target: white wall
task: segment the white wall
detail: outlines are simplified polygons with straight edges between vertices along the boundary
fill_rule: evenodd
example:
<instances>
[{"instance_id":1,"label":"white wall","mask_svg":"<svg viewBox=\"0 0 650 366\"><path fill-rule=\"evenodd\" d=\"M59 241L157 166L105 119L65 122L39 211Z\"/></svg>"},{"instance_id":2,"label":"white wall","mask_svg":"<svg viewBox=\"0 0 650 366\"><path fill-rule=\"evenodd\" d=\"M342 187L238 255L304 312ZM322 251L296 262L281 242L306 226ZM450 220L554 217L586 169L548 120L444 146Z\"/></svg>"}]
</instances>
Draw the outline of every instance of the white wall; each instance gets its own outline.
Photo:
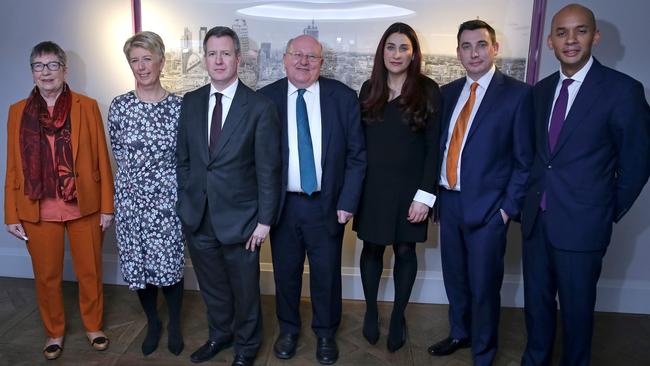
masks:
<instances>
[{"instance_id":1,"label":"white wall","mask_svg":"<svg viewBox=\"0 0 650 366\"><path fill-rule=\"evenodd\" d=\"M99 0L89 1L67 0L48 1L40 0L7 0L0 3L0 34L4 35L0 44L2 79L0 86L0 118L3 122L0 131L0 166L3 183L6 163L6 130L5 123L8 113L9 105L27 97L33 85L29 63L29 55L32 47L39 42L49 40L56 42L66 51L68 58L68 68L67 81L72 90L97 99L103 117L106 118L109 105L113 97L133 87L132 77L121 49L124 42L132 32L131 4L129 0ZM0 231L0 276L32 277L31 264L24 243L9 234L4 229ZM115 255L114 232L110 231L104 244L105 259L109 259L105 269L113 274L117 269L114 259ZM71 264L66 265L67 278L71 278ZM0 194L4 202L4 189ZM115 276L106 275L108 279ZM4 209L2 215L4 224Z\"/></svg>"},{"instance_id":2,"label":"white wall","mask_svg":"<svg viewBox=\"0 0 650 366\"><path fill-rule=\"evenodd\" d=\"M6 116L9 104L25 97L32 86L28 62L29 51L36 42L48 39L58 42L69 54L70 62L68 81L72 89L98 99L104 118L112 97L132 88L131 76L121 51L123 41L129 36L131 28L130 0L103 0L91 2L68 0L58 0L55 7L44 0L9 0L0 3L0 33L5 35L0 50L4 56L0 61L0 65L4 78L0 91L0 116ZM645 215L650 214L650 194L646 188L636 204L620 224L616 225L611 245L607 254L599 287L598 310L650 314L650 268L645 262L650 256L650 229ZM601 43L594 52L601 62L629 74L644 83L648 96L650 81L650 68L646 67L648 53L646 35L637 31L638 24L644 24L646 15L650 10L650 4L643 0L628 0L624 4L602 0L583 2L595 12L601 32ZM442 280L438 240L438 226L430 226L428 242L418 245L419 271L412 297L413 302L443 303L447 301ZM520 267L521 243L518 225L512 225L509 234L509 241L506 257L506 273L502 293L502 305L522 307L523 303L523 292ZM22 243L2 230L0 234L0 276L32 277L29 257ZM357 265L361 248L353 232L348 230L345 235L343 254L343 289L345 298L364 299ZM107 236L104 246L105 279L107 283L121 283L115 252L115 242L112 230ZM265 293L273 293L272 266L267 242L262 252L262 288ZM558 69L558 64L550 51L544 48L541 55L540 76L545 76ZM549 0L544 35L548 34L551 16L569 1ZM392 300L392 283L388 269L382 282L380 296L387 300ZM191 264L188 264L186 284L187 288L196 288ZM386 269L391 267L392 253L388 249L385 257ZM66 261L66 278L73 279L70 261ZM6 152L3 147L0 151L1 169L3 173ZM0 141L6 144L6 129L0 130ZM308 272L303 285L308 290Z\"/></svg>"}]
</instances>

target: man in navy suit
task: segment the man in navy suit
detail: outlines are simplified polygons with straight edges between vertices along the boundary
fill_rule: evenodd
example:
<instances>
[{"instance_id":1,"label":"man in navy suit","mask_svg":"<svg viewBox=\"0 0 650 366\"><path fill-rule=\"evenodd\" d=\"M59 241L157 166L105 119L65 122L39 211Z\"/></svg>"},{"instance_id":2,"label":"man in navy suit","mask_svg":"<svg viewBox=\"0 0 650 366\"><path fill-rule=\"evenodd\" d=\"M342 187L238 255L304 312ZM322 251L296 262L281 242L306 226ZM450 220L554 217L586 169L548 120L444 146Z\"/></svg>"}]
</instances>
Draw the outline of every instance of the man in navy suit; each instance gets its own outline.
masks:
<instances>
[{"instance_id":1,"label":"man in navy suit","mask_svg":"<svg viewBox=\"0 0 650 366\"><path fill-rule=\"evenodd\" d=\"M533 153L532 114L531 87L501 73L493 64L499 48L494 29L488 24L479 20L472 20L459 25L457 55L468 75L442 87L443 111L441 142L441 167L439 209L443 277L449 303L450 334L447 338L429 347L428 352L435 356L445 356L471 344L474 365L491 365L496 354L498 324L500 309L500 290L503 278L507 228L510 220L519 217Z\"/></svg>"},{"instance_id":2,"label":"man in navy suit","mask_svg":"<svg viewBox=\"0 0 650 366\"><path fill-rule=\"evenodd\" d=\"M290 40L283 58L287 77L263 88L259 91L271 98L277 107L282 123L282 181L280 221L271 229L271 243L276 291L276 309L280 330L280 334L274 345L274 354L281 359L293 358L301 326L299 310L304 258L307 254L310 268L310 285L313 315L312 328L318 339L316 357L321 364L333 364L338 358L338 350L335 340L335 335L341 319L341 251L345 224L357 209L366 167L365 143L356 93L340 82L319 76L322 62L322 45L312 37L304 35Z\"/></svg>"},{"instance_id":3,"label":"man in navy suit","mask_svg":"<svg viewBox=\"0 0 650 366\"><path fill-rule=\"evenodd\" d=\"M645 99L643 86L632 78L602 65L591 56L591 49L600 39L593 13L582 5L570 4L554 15L547 44L560 62L560 70L539 82L534 88L536 150L522 216L525 307L528 341L521 365L550 365L556 328L556 294L559 298L563 337L563 351L560 365L564 366L589 365L590 361L594 306L603 257L611 238L613 222L618 222L630 208L645 184L650 173L650 109Z\"/></svg>"}]
</instances>

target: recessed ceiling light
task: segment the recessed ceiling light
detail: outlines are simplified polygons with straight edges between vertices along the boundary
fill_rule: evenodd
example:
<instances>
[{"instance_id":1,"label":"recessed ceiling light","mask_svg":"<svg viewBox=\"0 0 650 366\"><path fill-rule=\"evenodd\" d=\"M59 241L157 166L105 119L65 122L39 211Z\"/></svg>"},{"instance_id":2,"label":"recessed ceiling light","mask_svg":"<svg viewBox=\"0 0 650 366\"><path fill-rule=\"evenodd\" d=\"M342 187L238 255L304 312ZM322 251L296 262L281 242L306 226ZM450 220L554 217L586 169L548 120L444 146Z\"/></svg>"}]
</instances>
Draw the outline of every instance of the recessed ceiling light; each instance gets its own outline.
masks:
<instances>
[{"instance_id":1,"label":"recessed ceiling light","mask_svg":"<svg viewBox=\"0 0 650 366\"><path fill-rule=\"evenodd\" d=\"M337 3L335 8L332 3L305 3L301 4L293 3L275 3L271 4L259 5L236 10L240 14L254 17L289 20L360 20L369 19L392 18L416 14L412 10L396 6L390 5L372 3L354 4L345 4Z\"/></svg>"}]
</instances>

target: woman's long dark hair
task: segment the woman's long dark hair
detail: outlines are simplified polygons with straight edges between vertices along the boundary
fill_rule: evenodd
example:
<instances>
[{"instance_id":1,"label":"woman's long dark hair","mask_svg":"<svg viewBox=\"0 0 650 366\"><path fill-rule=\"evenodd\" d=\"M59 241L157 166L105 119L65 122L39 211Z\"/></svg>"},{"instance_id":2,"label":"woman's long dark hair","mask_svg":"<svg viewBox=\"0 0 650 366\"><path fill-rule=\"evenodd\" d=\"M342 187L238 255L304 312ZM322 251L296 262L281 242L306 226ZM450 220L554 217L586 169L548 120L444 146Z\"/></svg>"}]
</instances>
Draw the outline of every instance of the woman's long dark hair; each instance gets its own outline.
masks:
<instances>
[{"instance_id":1,"label":"woman's long dark hair","mask_svg":"<svg viewBox=\"0 0 650 366\"><path fill-rule=\"evenodd\" d=\"M397 22L390 25L383 35L377 47L374 59L374 63L369 83L367 96L361 103L363 120L368 124L382 120L383 110L388 101L389 93L387 82L388 73L384 61L384 50L387 39L391 34L396 33L404 34L411 42L413 50L413 58L408 66L406 79L402 87L401 94L400 107L404 116L404 122L409 124L413 131L425 128L426 120L433 111L429 103L430 91L425 89L421 72L422 53L416 33L410 26L404 23Z\"/></svg>"}]
</instances>

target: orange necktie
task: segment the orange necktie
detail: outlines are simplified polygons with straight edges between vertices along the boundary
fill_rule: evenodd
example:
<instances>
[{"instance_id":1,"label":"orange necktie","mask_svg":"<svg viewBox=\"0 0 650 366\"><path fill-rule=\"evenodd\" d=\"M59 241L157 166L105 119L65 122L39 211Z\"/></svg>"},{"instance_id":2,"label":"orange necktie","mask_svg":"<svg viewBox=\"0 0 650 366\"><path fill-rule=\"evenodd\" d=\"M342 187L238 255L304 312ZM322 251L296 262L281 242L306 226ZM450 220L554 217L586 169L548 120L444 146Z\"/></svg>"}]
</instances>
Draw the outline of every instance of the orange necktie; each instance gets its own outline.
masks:
<instances>
[{"instance_id":1,"label":"orange necktie","mask_svg":"<svg viewBox=\"0 0 650 366\"><path fill-rule=\"evenodd\" d=\"M476 97L476 90L478 86L477 82L471 83L470 91L470 95L467 101L463 107L457 119L449 145L446 164L446 174L449 187L453 189L457 183L457 174L458 162L463 141Z\"/></svg>"}]
</instances>

